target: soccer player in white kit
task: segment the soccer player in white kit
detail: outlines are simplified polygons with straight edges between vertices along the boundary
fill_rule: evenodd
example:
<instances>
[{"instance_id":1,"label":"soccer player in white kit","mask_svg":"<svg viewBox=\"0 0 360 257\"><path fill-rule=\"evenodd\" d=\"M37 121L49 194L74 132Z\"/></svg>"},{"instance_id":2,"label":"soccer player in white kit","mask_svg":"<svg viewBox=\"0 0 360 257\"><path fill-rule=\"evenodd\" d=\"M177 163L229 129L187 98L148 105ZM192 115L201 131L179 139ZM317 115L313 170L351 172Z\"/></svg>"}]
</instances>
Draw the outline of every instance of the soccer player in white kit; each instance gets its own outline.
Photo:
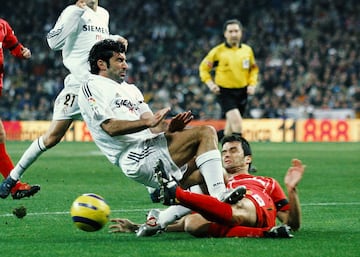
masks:
<instances>
[{"instance_id":1,"label":"soccer player in white kit","mask_svg":"<svg viewBox=\"0 0 360 257\"><path fill-rule=\"evenodd\" d=\"M152 188L160 188L159 179L156 173L156 167L160 159L164 166L162 170L166 175L167 179L172 178L180 182L184 177L180 168L195 157L195 163L204 179L210 195L220 199L225 191L225 187L221 157L218 147L217 135L215 129L210 126L184 127L193 119L190 111L178 114L168 123L165 120L170 108L164 108L153 114L149 107L144 101L143 95L135 85L124 82L127 68L125 49L121 43L108 39L96 43L90 51L89 60L92 75L90 75L88 82L84 84L79 92L79 104L83 118L95 142L99 148L109 160L113 164L119 167L127 177Z\"/></svg>"},{"instance_id":2,"label":"soccer player in white kit","mask_svg":"<svg viewBox=\"0 0 360 257\"><path fill-rule=\"evenodd\" d=\"M74 119L80 118L80 111L78 105L78 92L81 84L86 81L89 75L89 67L87 61L89 52L92 46L97 42L106 38L110 38L121 41L127 46L127 41L122 36L109 34L109 14L107 10L98 5L98 0L78 0L76 3L65 8L58 19L54 27L50 31L47 36L47 41L51 49L58 51L62 50L63 63L70 73L64 80L64 88L57 97L54 104L53 119L49 128L46 133L35 140L24 153L19 161L6 179L2 183L0 189L0 194L2 198L6 197L25 171L43 152L59 143L72 123Z\"/></svg>"}]
</instances>

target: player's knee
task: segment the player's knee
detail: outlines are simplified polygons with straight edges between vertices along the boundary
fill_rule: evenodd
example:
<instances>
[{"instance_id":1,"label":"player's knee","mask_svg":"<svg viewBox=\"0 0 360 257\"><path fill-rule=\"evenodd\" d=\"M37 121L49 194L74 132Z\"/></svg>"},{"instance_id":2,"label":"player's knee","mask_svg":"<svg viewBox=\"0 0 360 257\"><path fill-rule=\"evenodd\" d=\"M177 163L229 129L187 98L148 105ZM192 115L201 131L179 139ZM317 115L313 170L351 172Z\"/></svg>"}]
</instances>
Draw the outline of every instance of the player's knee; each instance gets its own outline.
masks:
<instances>
[{"instance_id":1,"label":"player's knee","mask_svg":"<svg viewBox=\"0 0 360 257\"><path fill-rule=\"evenodd\" d=\"M237 109L233 109L226 112L226 119L230 121L240 121L241 123L242 117L240 111Z\"/></svg>"},{"instance_id":2,"label":"player's knee","mask_svg":"<svg viewBox=\"0 0 360 257\"><path fill-rule=\"evenodd\" d=\"M217 139L217 132L213 126L208 125L204 125L199 127L200 129L200 135L203 137L216 137Z\"/></svg>"},{"instance_id":3,"label":"player's knee","mask_svg":"<svg viewBox=\"0 0 360 257\"><path fill-rule=\"evenodd\" d=\"M199 214L191 214L193 215L189 215L185 218L184 225L184 231L196 237L203 237L207 236L208 228L208 227L210 223L202 218Z\"/></svg>"}]
</instances>

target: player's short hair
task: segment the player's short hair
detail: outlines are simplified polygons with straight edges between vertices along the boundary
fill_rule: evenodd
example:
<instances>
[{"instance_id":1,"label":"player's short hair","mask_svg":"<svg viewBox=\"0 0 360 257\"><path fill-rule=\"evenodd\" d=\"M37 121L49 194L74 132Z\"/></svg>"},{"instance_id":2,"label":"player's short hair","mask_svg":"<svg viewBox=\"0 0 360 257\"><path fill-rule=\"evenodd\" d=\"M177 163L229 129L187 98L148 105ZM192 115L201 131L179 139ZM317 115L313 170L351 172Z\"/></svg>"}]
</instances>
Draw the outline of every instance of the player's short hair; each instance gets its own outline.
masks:
<instances>
[{"instance_id":1,"label":"player's short hair","mask_svg":"<svg viewBox=\"0 0 360 257\"><path fill-rule=\"evenodd\" d=\"M222 138L221 142L221 146L228 142L240 142L243 150L244 152L244 156L252 155L252 153L250 145L248 141L240 135L236 134L231 134L233 135L226 136Z\"/></svg>"},{"instance_id":2,"label":"player's short hair","mask_svg":"<svg viewBox=\"0 0 360 257\"><path fill-rule=\"evenodd\" d=\"M231 24L235 24L239 25L240 29L242 30L243 28L242 23L237 19L230 19L226 21L225 22L223 26L223 32L225 32L227 28L227 26Z\"/></svg>"},{"instance_id":3,"label":"player's short hair","mask_svg":"<svg viewBox=\"0 0 360 257\"><path fill-rule=\"evenodd\" d=\"M88 61L90 65L90 72L93 74L98 74L100 70L97 64L97 60L102 60L106 62L109 67L109 61L111 57L112 57L114 52L119 53L125 53L125 49L126 49L125 45L118 41L113 40L109 39L105 39L98 42L92 47L89 53Z\"/></svg>"}]
</instances>

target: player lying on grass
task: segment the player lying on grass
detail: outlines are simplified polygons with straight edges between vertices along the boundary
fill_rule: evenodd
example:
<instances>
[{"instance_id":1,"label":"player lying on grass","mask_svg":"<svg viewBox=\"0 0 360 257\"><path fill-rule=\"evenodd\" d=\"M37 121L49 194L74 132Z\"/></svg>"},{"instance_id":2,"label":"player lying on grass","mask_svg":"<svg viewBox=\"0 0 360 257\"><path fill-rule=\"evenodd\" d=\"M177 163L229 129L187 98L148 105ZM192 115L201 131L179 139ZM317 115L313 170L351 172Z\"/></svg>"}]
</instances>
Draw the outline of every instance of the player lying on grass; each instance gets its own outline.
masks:
<instances>
[{"instance_id":1,"label":"player lying on grass","mask_svg":"<svg viewBox=\"0 0 360 257\"><path fill-rule=\"evenodd\" d=\"M305 167L299 159L292 159L292 165L286 173L284 180L288 194L289 201L279 184L275 179L268 177L249 175L248 168L252 160L252 155L250 146L244 138L235 135L225 137L222 142L222 156L223 164L228 176L227 188L238 188L242 185L247 191L240 200L233 204L222 202L210 196L190 192L177 187L175 193L176 201L196 212L167 227L161 227L161 212L155 209L150 211L146 223L141 225L136 224L126 219L113 219L114 224L110 226L111 232L127 232L131 231L139 233L143 228L154 233L144 233L140 235L152 235L159 231L185 231L197 237L262 237L267 236L290 237L289 227L295 231L300 228L301 220L301 210L296 188L302 177ZM285 225L276 228L276 217Z\"/></svg>"}]
</instances>

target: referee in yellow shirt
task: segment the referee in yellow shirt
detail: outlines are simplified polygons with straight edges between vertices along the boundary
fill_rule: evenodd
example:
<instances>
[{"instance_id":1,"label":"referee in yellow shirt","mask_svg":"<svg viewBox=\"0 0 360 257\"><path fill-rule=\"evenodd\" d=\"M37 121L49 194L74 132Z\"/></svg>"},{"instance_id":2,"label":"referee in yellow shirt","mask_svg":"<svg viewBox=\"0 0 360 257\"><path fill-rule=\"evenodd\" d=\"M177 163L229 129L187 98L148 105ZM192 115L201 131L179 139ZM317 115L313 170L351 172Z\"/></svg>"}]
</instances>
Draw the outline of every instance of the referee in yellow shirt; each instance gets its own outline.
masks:
<instances>
[{"instance_id":1,"label":"referee in yellow shirt","mask_svg":"<svg viewBox=\"0 0 360 257\"><path fill-rule=\"evenodd\" d=\"M234 133L241 134L243 129L242 122L242 116L245 112L247 103L248 95L254 95L257 82L259 70L257 66L252 48L248 45L241 43L242 33L242 25L240 21L236 19L232 19L225 22L223 31L224 31L225 42L218 45L211 49L202 61L199 67L200 78L218 98L219 103L226 118L226 125L224 131L225 136ZM215 71L214 76L211 75L213 70Z\"/></svg>"}]
</instances>

